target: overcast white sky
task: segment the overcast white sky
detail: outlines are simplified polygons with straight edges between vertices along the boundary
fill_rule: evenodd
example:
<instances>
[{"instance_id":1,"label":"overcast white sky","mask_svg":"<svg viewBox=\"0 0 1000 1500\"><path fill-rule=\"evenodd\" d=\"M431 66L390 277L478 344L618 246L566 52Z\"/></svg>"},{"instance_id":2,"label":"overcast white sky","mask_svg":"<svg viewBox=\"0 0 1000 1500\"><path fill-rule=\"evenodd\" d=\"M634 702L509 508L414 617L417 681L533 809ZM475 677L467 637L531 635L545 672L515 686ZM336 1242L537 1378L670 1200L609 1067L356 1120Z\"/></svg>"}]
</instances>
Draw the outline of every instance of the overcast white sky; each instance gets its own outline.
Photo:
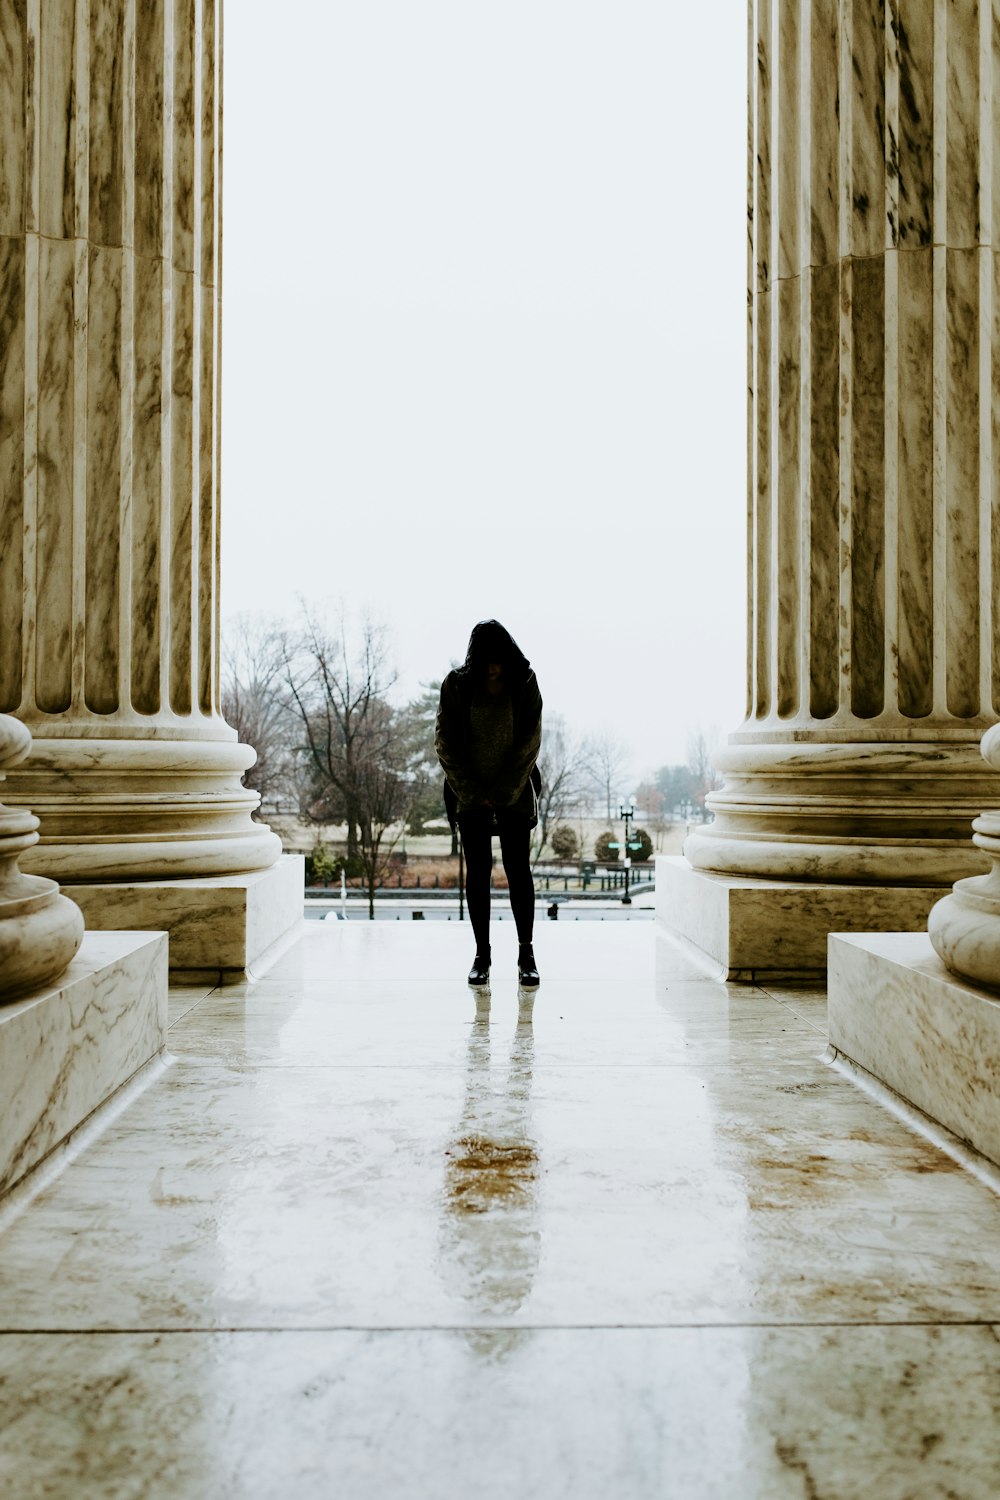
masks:
<instances>
[{"instance_id":1,"label":"overcast white sky","mask_svg":"<svg viewBox=\"0 0 1000 1500\"><path fill-rule=\"evenodd\" d=\"M298 595L367 604L391 625L403 686L414 691L462 656L472 623L491 614L505 622L536 667L547 707L583 732L611 728L631 745L635 774L684 757L687 732L698 725L734 730L743 716L745 604L745 0L689 5L639 0L284 0L277 23L273 0L237 0L226 7L223 470L224 616L248 610L293 615Z\"/></svg>"}]
</instances>

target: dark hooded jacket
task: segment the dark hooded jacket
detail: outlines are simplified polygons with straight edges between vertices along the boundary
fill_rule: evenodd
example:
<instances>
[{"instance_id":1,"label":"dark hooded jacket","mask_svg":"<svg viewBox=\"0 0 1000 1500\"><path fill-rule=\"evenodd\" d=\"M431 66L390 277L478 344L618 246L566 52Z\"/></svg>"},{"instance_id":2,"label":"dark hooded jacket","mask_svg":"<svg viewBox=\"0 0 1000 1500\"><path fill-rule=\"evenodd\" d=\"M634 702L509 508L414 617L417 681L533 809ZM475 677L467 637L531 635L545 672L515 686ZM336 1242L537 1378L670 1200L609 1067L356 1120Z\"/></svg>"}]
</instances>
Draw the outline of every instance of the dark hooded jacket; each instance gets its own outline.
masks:
<instances>
[{"instance_id":1,"label":"dark hooded jacket","mask_svg":"<svg viewBox=\"0 0 1000 1500\"><path fill-rule=\"evenodd\" d=\"M436 723L435 748L446 777L444 800L453 827L456 814L479 806L488 800L495 810L513 809L527 817L533 827L537 821L537 796L541 781L535 764L540 749L542 700L533 670L507 630L496 620L481 621L473 628L464 665L449 672L442 684ZM487 786L477 770L473 707L477 694L482 694L486 665L493 660L502 662L504 687L510 697L513 739L504 760Z\"/></svg>"}]
</instances>

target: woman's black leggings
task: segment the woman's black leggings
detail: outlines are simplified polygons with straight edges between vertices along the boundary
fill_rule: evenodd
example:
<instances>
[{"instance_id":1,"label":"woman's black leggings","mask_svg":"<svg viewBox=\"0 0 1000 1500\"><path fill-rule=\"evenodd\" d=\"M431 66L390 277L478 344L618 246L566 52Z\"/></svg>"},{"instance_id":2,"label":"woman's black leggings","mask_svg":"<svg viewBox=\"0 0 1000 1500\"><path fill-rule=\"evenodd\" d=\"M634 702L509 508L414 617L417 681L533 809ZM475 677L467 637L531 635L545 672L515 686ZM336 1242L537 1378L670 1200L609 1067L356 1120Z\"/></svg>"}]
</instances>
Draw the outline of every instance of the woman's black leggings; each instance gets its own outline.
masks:
<instances>
[{"instance_id":1,"label":"woman's black leggings","mask_svg":"<svg viewBox=\"0 0 1000 1500\"><path fill-rule=\"evenodd\" d=\"M466 865L466 893L470 918L478 951L484 952L489 948L490 898L490 881L492 866L492 822L494 814L491 809L475 810L458 814ZM496 813L503 866L508 882L510 903L520 944L532 943L535 895L529 857L531 829L527 816L500 810Z\"/></svg>"}]
</instances>

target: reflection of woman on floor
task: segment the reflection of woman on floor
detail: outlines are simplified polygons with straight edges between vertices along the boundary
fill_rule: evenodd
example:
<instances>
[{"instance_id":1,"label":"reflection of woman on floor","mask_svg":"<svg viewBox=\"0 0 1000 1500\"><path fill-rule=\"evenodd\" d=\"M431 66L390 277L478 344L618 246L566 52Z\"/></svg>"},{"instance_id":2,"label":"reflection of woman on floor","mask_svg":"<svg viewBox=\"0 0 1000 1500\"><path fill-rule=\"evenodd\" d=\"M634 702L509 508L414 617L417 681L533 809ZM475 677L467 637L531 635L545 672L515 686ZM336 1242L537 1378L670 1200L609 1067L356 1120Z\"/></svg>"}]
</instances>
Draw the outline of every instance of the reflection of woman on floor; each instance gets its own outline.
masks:
<instances>
[{"instance_id":1,"label":"reflection of woman on floor","mask_svg":"<svg viewBox=\"0 0 1000 1500\"><path fill-rule=\"evenodd\" d=\"M446 777L445 798L450 820L460 828L466 860L466 886L469 914L476 942L476 957L468 979L471 985L488 985L491 960L489 928L493 833L497 833L519 942L518 977L521 986L537 986L539 979L532 948L535 895L529 859L530 832L537 822L537 793L540 782L535 764L540 746L542 702L534 672L507 630L494 619L474 626L463 666L449 672L442 684L435 739L436 750Z\"/></svg>"},{"instance_id":2,"label":"reflection of woman on floor","mask_svg":"<svg viewBox=\"0 0 1000 1500\"><path fill-rule=\"evenodd\" d=\"M539 1264L541 1237L538 1219L540 1164L537 1144L531 1135L530 1111L533 1062L533 1034L531 1025L518 1023L511 1043L506 1080L491 1064L490 1012L481 1011L469 1031L465 1101L458 1127L446 1148L439 1265L446 1285L486 1318L509 1317L523 1305L532 1291Z\"/></svg>"}]
</instances>

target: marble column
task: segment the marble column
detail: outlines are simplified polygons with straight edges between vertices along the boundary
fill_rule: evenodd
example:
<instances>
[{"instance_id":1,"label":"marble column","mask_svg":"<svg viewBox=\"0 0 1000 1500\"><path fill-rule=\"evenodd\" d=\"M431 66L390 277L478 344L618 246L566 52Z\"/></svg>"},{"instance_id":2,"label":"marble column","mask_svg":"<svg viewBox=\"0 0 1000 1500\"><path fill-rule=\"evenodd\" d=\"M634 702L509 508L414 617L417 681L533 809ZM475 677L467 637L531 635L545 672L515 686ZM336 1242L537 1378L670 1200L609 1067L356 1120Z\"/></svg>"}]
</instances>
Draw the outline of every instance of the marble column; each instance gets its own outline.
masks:
<instances>
[{"instance_id":1,"label":"marble column","mask_svg":"<svg viewBox=\"0 0 1000 1500\"><path fill-rule=\"evenodd\" d=\"M26 723L35 740L29 761L8 778L7 801L32 808L42 820L42 842L24 862L31 869L76 882L223 875L267 869L281 850L275 835L250 819L259 799L240 784L255 755L223 721L219 701L219 407L221 169L220 0L12 0L0 7L0 640L0 708Z\"/></svg>"},{"instance_id":2,"label":"marble column","mask_svg":"<svg viewBox=\"0 0 1000 1500\"><path fill-rule=\"evenodd\" d=\"M38 820L25 809L11 809L0 803L0 1004L43 985L62 974L79 949L84 933L83 917L78 907L60 893L57 884L49 879L21 873L18 860L38 841ZM24 759L30 750L30 736L25 727L9 716L0 715L0 783L8 769Z\"/></svg>"},{"instance_id":3,"label":"marble column","mask_svg":"<svg viewBox=\"0 0 1000 1500\"><path fill-rule=\"evenodd\" d=\"M998 772L979 756L979 741L1000 709L1000 518L996 480L1000 449L1000 4L987 0L750 0L749 263L748 719L717 760L726 785L711 801L717 821L689 840L685 853L702 870L797 881L939 887L986 868L967 831L979 808L1000 803Z\"/></svg>"}]
</instances>

